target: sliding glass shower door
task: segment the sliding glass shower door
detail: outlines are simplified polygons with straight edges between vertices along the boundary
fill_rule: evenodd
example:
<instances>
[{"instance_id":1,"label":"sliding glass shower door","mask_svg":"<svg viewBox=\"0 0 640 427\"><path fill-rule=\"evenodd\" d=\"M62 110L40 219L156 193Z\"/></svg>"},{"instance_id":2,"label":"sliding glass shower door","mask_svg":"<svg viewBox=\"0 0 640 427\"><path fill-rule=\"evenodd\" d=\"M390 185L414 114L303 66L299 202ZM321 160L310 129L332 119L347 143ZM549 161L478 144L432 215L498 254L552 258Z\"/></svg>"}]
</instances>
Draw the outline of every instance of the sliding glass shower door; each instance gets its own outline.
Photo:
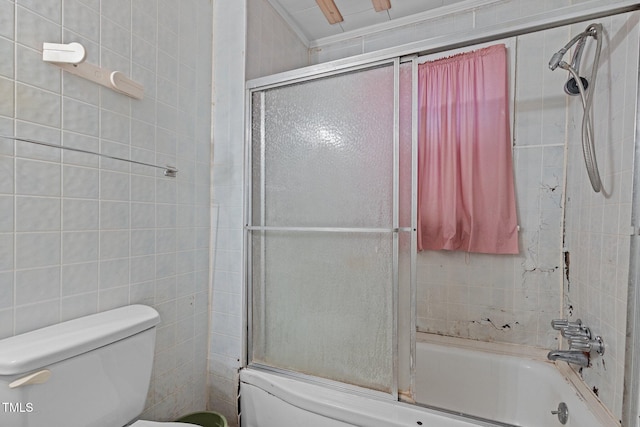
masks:
<instances>
[{"instance_id":1,"label":"sliding glass shower door","mask_svg":"<svg viewBox=\"0 0 640 427\"><path fill-rule=\"evenodd\" d=\"M248 275L250 282L249 363L333 380L396 395L396 340L398 240L398 100L398 62L394 62L251 92L251 132L249 156L250 196L248 202Z\"/></svg>"}]
</instances>

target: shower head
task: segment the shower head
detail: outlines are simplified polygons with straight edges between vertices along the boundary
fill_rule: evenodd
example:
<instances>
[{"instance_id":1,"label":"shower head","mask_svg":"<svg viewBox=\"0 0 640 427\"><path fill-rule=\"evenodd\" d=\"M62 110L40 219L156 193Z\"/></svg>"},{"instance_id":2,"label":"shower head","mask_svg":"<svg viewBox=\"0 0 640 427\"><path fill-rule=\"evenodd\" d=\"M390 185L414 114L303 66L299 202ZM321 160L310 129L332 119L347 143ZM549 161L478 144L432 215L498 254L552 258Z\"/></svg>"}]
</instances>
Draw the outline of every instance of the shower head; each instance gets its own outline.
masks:
<instances>
[{"instance_id":1,"label":"shower head","mask_svg":"<svg viewBox=\"0 0 640 427\"><path fill-rule=\"evenodd\" d=\"M572 96L576 96L580 94L580 90L579 86L575 77L572 77L567 80L564 87L565 94ZM583 89L587 89L589 85L589 81L585 78L580 76L580 82L582 83Z\"/></svg>"}]
</instances>

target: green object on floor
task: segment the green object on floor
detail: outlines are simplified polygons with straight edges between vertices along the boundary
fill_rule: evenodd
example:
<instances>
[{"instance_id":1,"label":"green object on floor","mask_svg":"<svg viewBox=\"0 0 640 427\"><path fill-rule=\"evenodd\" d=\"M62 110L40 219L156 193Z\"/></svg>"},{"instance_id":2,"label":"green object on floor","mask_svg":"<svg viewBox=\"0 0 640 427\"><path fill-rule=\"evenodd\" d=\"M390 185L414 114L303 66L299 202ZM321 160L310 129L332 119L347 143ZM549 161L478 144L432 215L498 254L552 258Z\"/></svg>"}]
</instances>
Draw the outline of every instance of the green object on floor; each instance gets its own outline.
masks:
<instances>
[{"instance_id":1,"label":"green object on floor","mask_svg":"<svg viewBox=\"0 0 640 427\"><path fill-rule=\"evenodd\" d=\"M183 416L175 421L193 424L204 427L229 427L226 419L223 415L216 412L206 411L201 412L197 412Z\"/></svg>"}]
</instances>

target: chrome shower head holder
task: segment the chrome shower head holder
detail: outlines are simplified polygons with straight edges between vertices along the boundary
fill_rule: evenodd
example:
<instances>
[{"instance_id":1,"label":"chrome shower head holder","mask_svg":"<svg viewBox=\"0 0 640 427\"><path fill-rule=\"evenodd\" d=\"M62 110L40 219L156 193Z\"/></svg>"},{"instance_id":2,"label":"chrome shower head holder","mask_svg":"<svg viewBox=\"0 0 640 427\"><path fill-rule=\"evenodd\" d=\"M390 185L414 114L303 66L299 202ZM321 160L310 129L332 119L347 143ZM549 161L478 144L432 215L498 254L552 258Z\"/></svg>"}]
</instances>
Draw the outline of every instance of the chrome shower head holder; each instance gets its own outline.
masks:
<instances>
[{"instance_id":1,"label":"chrome shower head holder","mask_svg":"<svg viewBox=\"0 0 640 427\"><path fill-rule=\"evenodd\" d=\"M570 72L570 77L564 86L564 90L568 95L575 96L580 94L580 89L578 84L574 75L579 75L580 63L586 42L586 40L589 36L596 38L598 33L596 24L592 24L586 28L583 32L577 35L573 38L561 49L552 56L549 62L549 67L552 71L559 67ZM563 57L566 53L573 45L576 45L570 64L562 60ZM589 84L587 79L580 76L580 83L582 83L583 89L587 89Z\"/></svg>"},{"instance_id":2,"label":"chrome shower head holder","mask_svg":"<svg viewBox=\"0 0 640 427\"><path fill-rule=\"evenodd\" d=\"M600 192L602 185L595 155L593 122L591 120L593 97L603 39L602 34L603 28L600 23L590 24L583 32L574 37L561 49L553 54L549 62L549 69L554 70L558 67L568 71L570 76L564 86L564 91L569 95L580 95L583 106L582 135L582 145L586 169L594 192ZM588 37L593 37L597 42L589 80L579 75L580 62ZM565 53L576 44L570 65L562 59ZM586 93L589 86L590 90Z\"/></svg>"}]
</instances>

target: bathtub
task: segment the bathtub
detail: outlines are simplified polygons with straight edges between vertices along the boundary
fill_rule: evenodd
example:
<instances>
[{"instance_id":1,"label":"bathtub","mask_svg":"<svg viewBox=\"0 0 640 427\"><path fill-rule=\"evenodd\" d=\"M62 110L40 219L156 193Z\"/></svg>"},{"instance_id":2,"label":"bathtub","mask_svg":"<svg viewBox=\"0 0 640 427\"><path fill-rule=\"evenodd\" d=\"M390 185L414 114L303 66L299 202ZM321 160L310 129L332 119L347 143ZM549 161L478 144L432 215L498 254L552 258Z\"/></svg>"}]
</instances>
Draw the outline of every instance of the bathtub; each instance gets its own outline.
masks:
<instances>
[{"instance_id":1,"label":"bathtub","mask_svg":"<svg viewBox=\"0 0 640 427\"><path fill-rule=\"evenodd\" d=\"M242 427L340 427L353 426L378 427L417 427L523 426L532 427L547 427L562 426L556 415L551 414L561 401L567 405L569 413L567 427L601 427L620 426L616 421L566 365L547 362L542 351L514 346L500 346L419 334L416 352L415 400L420 403L415 405L354 392L254 368L243 369L240 374L240 390Z\"/></svg>"},{"instance_id":2,"label":"bathtub","mask_svg":"<svg viewBox=\"0 0 640 427\"><path fill-rule=\"evenodd\" d=\"M565 426L578 427L600 427L619 426L619 423L591 392L574 371L564 362L552 363L546 359L547 350L521 346L490 343L418 333L416 345L416 368L414 398L416 402L451 411L463 413L509 425L539 427L561 426L556 415L551 414L551 410L557 410L559 403L563 402L568 406L569 417Z\"/></svg>"}]
</instances>

